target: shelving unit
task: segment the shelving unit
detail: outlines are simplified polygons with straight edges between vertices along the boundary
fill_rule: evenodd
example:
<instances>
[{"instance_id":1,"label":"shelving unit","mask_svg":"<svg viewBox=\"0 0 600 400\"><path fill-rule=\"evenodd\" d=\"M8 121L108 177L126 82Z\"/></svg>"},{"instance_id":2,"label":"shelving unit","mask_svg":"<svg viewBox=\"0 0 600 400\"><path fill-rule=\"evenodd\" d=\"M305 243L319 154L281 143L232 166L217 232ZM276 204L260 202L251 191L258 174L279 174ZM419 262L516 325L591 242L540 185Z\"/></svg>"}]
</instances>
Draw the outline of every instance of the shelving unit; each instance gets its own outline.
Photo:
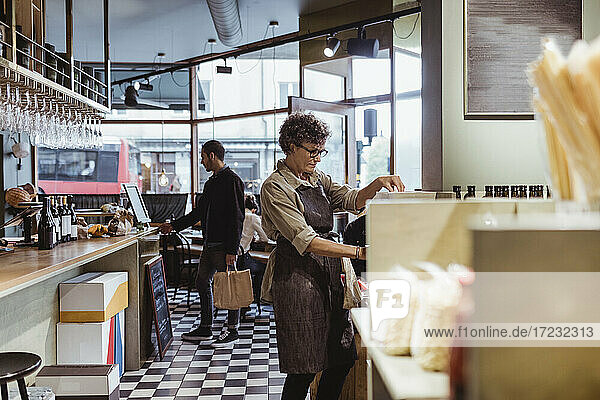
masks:
<instances>
[{"instance_id":1,"label":"shelving unit","mask_svg":"<svg viewBox=\"0 0 600 400\"><path fill-rule=\"evenodd\" d=\"M111 105L110 74L110 61L108 55L108 0L104 0L104 34L105 58L103 68L89 69L73 58L73 31L72 0L66 1L66 53L56 53L54 46L45 42L46 31L45 22L46 0L0 0L0 31L2 35L0 42L2 50L0 57L0 81L20 82L26 80L41 88L43 93L58 93L70 103L78 104L82 107L91 108L101 115L110 112Z\"/></svg>"}]
</instances>

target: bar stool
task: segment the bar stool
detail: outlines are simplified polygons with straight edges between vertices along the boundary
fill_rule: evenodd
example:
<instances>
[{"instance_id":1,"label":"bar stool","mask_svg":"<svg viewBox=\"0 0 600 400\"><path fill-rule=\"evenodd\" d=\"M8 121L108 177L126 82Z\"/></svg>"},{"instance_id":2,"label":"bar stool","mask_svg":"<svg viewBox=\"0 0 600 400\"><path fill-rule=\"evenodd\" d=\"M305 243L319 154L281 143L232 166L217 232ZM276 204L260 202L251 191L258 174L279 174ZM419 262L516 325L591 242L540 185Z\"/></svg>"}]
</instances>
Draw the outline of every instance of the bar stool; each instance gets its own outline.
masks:
<instances>
[{"instance_id":1,"label":"bar stool","mask_svg":"<svg viewBox=\"0 0 600 400\"><path fill-rule=\"evenodd\" d=\"M37 355L32 353L20 352L4 352L0 354L0 387L2 400L8 400L8 383L16 380L18 384L21 400L29 400L24 378L37 370L41 365L42 359Z\"/></svg>"}]
</instances>

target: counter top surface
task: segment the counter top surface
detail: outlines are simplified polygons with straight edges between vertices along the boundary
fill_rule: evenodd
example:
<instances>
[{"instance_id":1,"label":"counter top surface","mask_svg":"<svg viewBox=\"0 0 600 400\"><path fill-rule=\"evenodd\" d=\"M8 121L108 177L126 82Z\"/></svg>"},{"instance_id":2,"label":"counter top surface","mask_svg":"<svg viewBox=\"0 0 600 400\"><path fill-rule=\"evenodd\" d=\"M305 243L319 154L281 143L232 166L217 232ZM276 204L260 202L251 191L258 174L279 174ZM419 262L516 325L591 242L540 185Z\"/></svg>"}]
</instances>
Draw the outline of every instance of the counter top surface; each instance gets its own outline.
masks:
<instances>
[{"instance_id":1,"label":"counter top surface","mask_svg":"<svg viewBox=\"0 0 600 400\"><path fill-rule=\"evenodd\" d=\"M139 233L123 236L104 238L82 239L72 242L62 244L50 250L39 250L34 247L15 248L13 254L1 256L0 261L0 298L16 291L32 285L65 271L89 262L127 246L139 238L156 233L157 229L153 228Z\"/></svg>"},{"instance_id":2,"label":"counter top surface","mask_svg":"<svg viewBox=\"0 0 600 400\"><path fill-rule=\"evenodd\" d=\"M369 355L380 374L392 399L447 399L449 395L449 378L447 373L425 371L409 356L388 356L379 345L374 343L371 338L371 332L370 313L368 308L355 308L350 311L353 321L361 336L362 343L366 346Z\"/></svg>"}]
</instances>

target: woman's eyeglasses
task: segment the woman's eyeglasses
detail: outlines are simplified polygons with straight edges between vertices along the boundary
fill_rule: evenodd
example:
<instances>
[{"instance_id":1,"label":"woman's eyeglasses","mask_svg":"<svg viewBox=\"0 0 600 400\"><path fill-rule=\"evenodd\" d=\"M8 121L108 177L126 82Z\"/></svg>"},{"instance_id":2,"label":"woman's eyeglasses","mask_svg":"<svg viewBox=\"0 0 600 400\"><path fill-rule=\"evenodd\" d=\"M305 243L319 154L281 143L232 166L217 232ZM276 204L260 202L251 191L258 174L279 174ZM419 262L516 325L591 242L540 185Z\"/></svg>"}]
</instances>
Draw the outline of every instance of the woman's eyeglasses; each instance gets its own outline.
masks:
<instances>
[{"instance_id":1,"label":"woman's eyeglasses","mask_svg":"<svg viewBox=\"0 0 600 400\"><path fill-rule=\"evenodd\" d=\"M324 157L328 154L328 150L324 149L317 149L311 150L307 148L302 145L299 145L297 146L307 151L308 152L310 157L314 159L316 159L318 157Z\"/></svg>"}]
</instances>

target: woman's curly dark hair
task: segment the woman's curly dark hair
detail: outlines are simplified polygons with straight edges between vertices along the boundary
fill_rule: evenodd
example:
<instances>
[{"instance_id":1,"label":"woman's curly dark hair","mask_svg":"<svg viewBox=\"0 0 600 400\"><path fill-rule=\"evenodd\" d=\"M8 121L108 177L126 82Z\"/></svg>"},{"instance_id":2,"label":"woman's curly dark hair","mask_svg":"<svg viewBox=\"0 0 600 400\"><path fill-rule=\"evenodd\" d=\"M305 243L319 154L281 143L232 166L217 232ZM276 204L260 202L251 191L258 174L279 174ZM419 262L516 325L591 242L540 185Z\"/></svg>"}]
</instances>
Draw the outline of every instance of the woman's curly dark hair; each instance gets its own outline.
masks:
<instances>
[{"instance_id":1,"label":"woman's curly dark hair","mask_svg":"<svg viewBox=\"0 0 600 400\"><path fill-rule=\"evenodd\" d=\"M323 146L331 133L328 125L310 113L295 112L289 115L281 126L280 131L279 143L282 150L287 156L291 151L290 145L293 144L297 146L307 143L313 144L319 146Z\"/></svg>"}]
</instances>

